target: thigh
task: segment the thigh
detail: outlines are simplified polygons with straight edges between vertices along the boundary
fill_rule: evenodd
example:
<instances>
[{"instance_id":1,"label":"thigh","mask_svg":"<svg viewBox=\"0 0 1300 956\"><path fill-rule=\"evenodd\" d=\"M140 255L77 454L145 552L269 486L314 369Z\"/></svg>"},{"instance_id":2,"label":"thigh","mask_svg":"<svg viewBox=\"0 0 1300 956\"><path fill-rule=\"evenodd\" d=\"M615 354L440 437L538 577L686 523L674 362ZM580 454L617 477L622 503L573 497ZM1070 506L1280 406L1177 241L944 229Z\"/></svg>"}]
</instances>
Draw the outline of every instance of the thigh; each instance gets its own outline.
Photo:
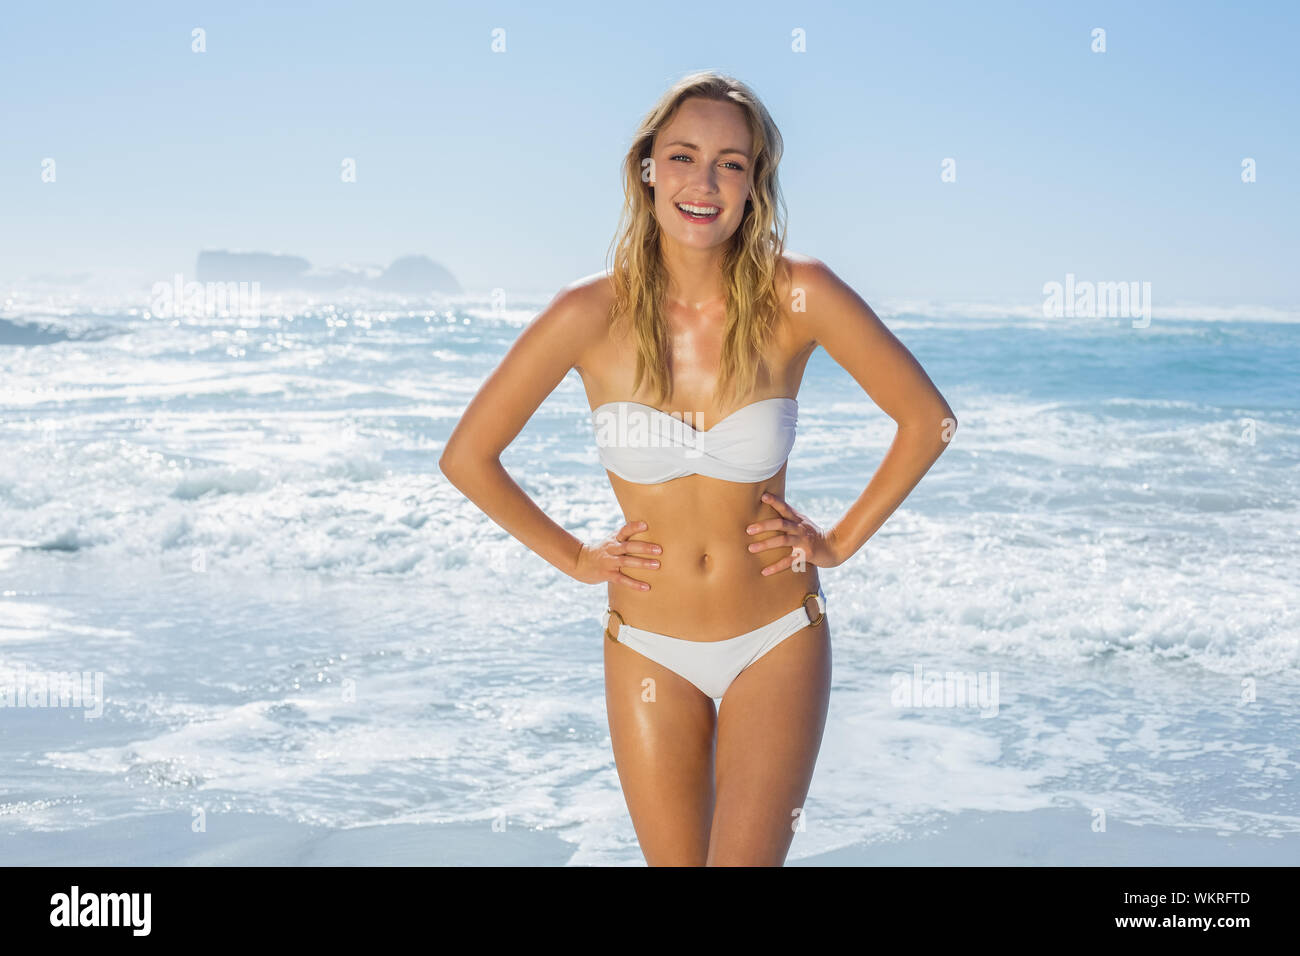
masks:
<instances>
[{"instance_id":1,"label":"thigh","mask_svg":"<svg viewBox=\"0 0 1300 956\"><path fill-rule=\"evenodd\" d=\"M617 771L641 849L649 865L705 865L713 805L713 762L716 713L713 700L678 674L627 647L602 637L604 646L606 704Z\"/></svg>"},{"instance_id":2,"label":"thigh","mask_svg":"<svg viewBox=\"0 0 1300 956\"><path fill-rule=\"evenodd\" d=\"M729 687L719 709L716 751L716 797L708 859L708 865L783 865L810 785L827 715L831 677L830 621L824 617L818 624L797 631L743 671Z\"/></svg>"}]
</instances>

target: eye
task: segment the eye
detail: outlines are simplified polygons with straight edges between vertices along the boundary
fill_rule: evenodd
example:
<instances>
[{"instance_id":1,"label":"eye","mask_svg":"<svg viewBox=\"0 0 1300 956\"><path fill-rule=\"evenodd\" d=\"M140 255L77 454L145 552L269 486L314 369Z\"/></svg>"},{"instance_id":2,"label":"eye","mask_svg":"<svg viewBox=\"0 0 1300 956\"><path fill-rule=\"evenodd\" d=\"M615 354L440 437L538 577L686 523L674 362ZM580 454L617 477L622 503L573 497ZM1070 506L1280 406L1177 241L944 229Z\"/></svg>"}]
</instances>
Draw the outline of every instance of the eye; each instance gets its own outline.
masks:
<instances>
[{"instance_id":1,"label":"eye","mask_svg":"<svg viewBox=\"0 0 1300 956\"><path fill-rule=\"evenodd\" d=\"M723 164L734 167L736 171L744 172L744 167L735 161L727 161ZM690 161L691 157L686 154L676 154L669 157L670 160L684 159Z\"/></svg>"}]
</instances>

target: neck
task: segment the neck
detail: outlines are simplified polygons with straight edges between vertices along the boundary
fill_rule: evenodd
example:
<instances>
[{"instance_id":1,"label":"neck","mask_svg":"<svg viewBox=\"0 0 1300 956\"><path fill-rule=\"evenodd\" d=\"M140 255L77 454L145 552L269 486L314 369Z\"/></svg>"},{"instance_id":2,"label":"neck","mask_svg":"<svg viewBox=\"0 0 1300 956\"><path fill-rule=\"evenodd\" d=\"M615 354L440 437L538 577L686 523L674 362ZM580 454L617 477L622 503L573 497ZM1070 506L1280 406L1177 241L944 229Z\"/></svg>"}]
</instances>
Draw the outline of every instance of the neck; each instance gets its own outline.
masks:
<instances>
[{"instance_id":1,"label":"neck","mask_svg":"<svg viewBox=\"0 0 1300 956\"><path fill-rule=\"evenodd\" d=\"M701 249L682 245L666 238L661 247L661 260L668 276L667 295L670 303L683 308L697 311L724 301L726 294L722 279L723 252L721 248Z\"/></svg>"}]
</instances>

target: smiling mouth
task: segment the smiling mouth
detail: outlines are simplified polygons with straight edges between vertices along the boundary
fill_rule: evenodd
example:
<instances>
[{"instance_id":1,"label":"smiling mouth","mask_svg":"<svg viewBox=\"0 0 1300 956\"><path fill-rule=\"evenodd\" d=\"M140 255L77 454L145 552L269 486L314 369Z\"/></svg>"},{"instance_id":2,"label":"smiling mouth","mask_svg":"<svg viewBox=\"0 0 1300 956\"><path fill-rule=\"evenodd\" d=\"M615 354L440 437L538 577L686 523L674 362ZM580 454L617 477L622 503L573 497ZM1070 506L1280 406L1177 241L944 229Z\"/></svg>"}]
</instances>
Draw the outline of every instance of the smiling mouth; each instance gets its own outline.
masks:
<instances>
[{"instance_id":1,"label":"smiling mouth","mask_svg":"<svg viewBox=\"0 0 1300 956\"><path fill-rule=\"evenodd\" d=\"M710 222L717 218L721 211L720 207L711 204L677 203L676 207L689 221L698 222Z\"/></svg>"}]
</instances>

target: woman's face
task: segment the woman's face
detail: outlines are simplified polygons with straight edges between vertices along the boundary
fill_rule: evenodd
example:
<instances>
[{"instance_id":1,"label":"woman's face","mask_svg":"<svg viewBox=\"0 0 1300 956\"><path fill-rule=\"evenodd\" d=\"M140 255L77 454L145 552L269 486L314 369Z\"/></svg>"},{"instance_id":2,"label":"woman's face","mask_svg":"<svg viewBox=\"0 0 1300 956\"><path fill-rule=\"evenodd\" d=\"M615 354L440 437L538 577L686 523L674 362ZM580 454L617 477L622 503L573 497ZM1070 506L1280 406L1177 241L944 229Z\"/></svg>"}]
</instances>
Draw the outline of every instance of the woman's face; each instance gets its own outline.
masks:
<instances>
[{"instance_id":1,"label":"woman's face","mask_svg":"<svg viewBox=\"0 0 1300 956\"><path fill-rule=\"evenodd\" d=\"M712 247L727 241L739 226L751 191L752 137L742 108L737 104L693 97L683 101L673 119L657 134L652 150L655 212L662 231L680 244L700 248ZM684 204L706 215L694 215L680 208Z\"/></svg>"}]
</instances>

